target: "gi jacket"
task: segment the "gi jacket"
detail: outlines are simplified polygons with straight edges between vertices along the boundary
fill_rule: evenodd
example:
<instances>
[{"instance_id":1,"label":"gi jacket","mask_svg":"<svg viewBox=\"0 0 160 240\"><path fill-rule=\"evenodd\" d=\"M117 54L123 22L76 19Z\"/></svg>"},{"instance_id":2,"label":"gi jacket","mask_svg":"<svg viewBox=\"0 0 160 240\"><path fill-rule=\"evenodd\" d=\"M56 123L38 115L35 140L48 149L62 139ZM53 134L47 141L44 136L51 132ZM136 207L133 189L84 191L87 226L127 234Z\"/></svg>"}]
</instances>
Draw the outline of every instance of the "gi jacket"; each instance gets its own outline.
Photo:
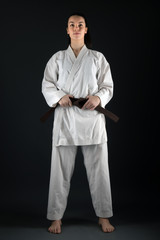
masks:
<instances>
[{"instance_id":1,"label":"gi jacket","mask_svg":"<svg viewBox=\"0 0 160 240\"><path fill-rule=\"evenodd\" d=\"M89 49L84 45L77 57L76 57L70 45L66 50L59 51L50 58L46 66L42 83L42 92L48 105L51 107L55 107L60 99L67 94L71 94L76 98L84 98L89 95L95 95L100 97L102 108L109 102L113 95L113 82L109 64L102 53ZM59 105L55 110L54 116L53 133L53 142L54 146L67 145L90 145L103 143L107 141L106 123L104 115L94 110L82 110L75 106L69 107L62 107Z\"/></svg>"}]
</instances>

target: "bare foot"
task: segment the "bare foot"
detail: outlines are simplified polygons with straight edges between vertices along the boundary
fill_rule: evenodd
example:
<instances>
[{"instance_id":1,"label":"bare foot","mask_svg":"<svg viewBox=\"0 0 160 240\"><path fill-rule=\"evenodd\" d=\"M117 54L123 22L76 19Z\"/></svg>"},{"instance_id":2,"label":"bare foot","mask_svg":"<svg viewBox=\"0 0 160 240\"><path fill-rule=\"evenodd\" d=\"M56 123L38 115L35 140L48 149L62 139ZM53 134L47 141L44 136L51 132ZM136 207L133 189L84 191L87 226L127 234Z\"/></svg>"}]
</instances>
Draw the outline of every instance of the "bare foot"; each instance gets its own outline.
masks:
<instances>
[{"instance_id":1,"label":"bare foot","mask_svg":"<svg viewBox=\"0 0 160 240\"><path fill-rule=\"evenodd\" d=\"M54 220L51 225L48 229L49 232L52 233L58 234L61 233L61 227L62 223L61 220Z\"/></svg>"},{"instance_id":2,"label":"bare foot","mask_svg":"<svg viewBox=\"0 0 160 240\"><path fill-rule=\"evenodd\" d=\"M114 231L115 229L110 223L108 219L106 218L99 218L99 225L101 225L103 233L104 232L109 232L109 233Z\"/></svg>"}]
</instances>

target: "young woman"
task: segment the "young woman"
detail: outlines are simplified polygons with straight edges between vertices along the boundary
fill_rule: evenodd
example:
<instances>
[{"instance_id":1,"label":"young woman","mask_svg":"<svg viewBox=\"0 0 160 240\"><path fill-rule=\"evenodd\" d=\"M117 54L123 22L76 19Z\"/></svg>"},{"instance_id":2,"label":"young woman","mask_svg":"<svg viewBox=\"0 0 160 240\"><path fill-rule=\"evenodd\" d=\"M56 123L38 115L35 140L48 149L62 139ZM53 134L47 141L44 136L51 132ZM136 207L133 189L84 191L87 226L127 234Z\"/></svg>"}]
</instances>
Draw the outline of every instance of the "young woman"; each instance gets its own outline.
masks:
<instances>
[{"instance_id":1,"label":"young woman","mask_svg":"<svg viewBox=\"0 0 160 240\"><path fill-rule=\"evenodd\" d=\"M65 211L70 187L70 181L73 173L76 154L77 150L77 146L81 146L82 151L84 158L84 163L86 168L92 200L96 215L99 217L99 224L104 232L111 232L115 229L110 223L108 218L113 216L108 162L107 135L104 115L94 110L99 104L103 107L109 102L113 94L113 83L109 65L103 54L99 52L87 48L88 43L87 39L88 29L86 22L86 18L80 14L74 14L69 17L68 22L67 33L70 39L70 43L67 49L54 54L48 62L45 69L42 84L42 91L47 103L51 108L58 104L54 114L53 137L50 182L48 204L47 219L52 221L51 225L48 230L52 233L61 233L61 228L63 215ZM72 105L71 98L86 98L87 100L81 109Z\"/></svg>"}]
</instances>

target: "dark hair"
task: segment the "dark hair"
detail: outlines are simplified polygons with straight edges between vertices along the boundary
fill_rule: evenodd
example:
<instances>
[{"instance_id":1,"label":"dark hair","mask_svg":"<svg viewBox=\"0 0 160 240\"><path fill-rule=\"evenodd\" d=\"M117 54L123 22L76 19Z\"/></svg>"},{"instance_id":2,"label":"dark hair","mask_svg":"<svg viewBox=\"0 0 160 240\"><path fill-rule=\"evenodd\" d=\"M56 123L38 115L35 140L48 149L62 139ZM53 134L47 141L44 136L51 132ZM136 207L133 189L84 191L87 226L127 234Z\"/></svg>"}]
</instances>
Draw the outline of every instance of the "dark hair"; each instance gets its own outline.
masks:
<instances>
[{"instance_id":1,"label":"dark hair","mask_svg":"<svg viewBox=\"0 0 160 240\"><path fill-rule=\"evenodd\" d=\"M92 46L91 38L89 28L88 28L87 32L84 37L84 41L87 47L87 48L91 48ZM86 17L83 13L77 12L75 12L71 14L70 15L67 20L69 20L70 17L73 16L79 16L84 18L86 25L87 28L88 26L88 21ZM69 45L71 43L70 40L70 36L69 39ZM67 22L68 25L68 21Z\"/></svg>"}]
</instances>

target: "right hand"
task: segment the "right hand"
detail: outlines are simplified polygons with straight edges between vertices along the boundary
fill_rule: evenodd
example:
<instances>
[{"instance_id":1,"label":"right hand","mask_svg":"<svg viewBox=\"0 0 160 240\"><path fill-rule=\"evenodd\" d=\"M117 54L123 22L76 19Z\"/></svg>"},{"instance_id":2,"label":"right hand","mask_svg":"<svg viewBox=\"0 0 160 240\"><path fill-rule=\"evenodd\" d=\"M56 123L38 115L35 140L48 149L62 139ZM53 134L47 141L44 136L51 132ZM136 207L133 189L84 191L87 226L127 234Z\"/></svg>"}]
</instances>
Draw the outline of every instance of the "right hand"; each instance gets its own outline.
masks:
<instances>
[{"instance_id":1,"label":"right hand","mask_svg":"<svg viewBox=\"0 0 160 240\"><path fill-rule=\"evenodd\" d=\"M73 98L73 96L68 94L68 95L63 96L59 101L58 103L61 105L59 106L66 107L70 106L71 108L72 104L72 103L70 99L69 98L69 97Z\"/></svg>"}]
</instances>

